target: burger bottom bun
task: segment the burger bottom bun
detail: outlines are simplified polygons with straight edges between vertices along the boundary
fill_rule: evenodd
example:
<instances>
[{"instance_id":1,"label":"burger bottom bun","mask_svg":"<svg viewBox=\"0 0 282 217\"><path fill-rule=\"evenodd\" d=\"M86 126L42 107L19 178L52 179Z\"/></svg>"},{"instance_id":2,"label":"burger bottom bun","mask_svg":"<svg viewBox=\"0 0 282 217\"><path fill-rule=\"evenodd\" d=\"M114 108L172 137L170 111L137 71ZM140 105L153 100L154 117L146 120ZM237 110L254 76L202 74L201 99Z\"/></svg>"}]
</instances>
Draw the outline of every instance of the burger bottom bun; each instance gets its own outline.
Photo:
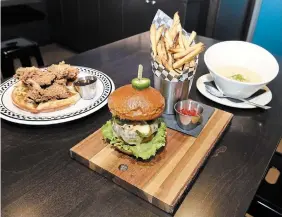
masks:
<instances>
[{"instance_id":1,"label":"burger bottom bun","mask_svg":"<svg viewBox=\"0 0 282 217\"><path fill-rule=\"evenodd\" d=\"M23 110L33 113L48 112L52 112L56 111L61 110L74 104L80 99L80 97L79 93L74 90L73 86L69 87L68 87L71 93L71 96L65 99L55 100L44 102L38 104L30 103L25 101L25 97L27 93L28 89L20 82L14 88L13 92L12 93L12 101L14 105Z\"/></svg>"}]
</instances>

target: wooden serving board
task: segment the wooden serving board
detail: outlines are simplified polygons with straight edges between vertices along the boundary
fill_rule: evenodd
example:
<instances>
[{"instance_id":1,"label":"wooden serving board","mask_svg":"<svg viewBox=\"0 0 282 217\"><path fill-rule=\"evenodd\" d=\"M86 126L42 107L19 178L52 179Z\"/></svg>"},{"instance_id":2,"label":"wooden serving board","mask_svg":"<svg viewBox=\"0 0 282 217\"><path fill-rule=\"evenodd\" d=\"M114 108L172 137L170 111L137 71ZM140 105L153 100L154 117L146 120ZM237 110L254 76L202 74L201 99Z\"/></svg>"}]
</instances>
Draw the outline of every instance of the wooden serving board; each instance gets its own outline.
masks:
<instances>
[{"instance_id":1,"label":"wooden serving board","mask_svg":"<svg viewBox=\"0 0 282 217\"><path fill-rule=\"evenodd\" d=\"M124 188L144 199L167 212L172 213L176 205L184 191L195 176L217 141L231 120L233 115L221 110L215 109L215 111L199 136L195 138L167 128L167 143L164 149L159 153L150 162L138 161L131 157L117 151L107 144L102 141L102 134L100 129L69 150L71 157L95 171L103 175ZM122 169L120 165L126 165ZM121 170L125 168L128 170Z\"/></svg>"}]
</instances>

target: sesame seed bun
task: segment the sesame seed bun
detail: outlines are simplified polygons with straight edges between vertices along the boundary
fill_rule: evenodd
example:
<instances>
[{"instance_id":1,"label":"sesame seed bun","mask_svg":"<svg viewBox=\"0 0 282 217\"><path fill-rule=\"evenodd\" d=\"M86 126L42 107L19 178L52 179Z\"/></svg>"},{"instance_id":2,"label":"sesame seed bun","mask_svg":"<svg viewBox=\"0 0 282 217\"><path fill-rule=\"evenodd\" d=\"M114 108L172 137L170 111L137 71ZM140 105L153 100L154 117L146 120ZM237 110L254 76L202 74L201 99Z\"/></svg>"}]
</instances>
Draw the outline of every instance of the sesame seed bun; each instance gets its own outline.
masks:
<instances>
[{"instance_id":1,"label":"sesame seed bun","mask_svg":"<svg viewBox=\"0 0 282 217\"><path fill-rule=\"evenodd\" d=\"M163 97L160 92L155 89L151 87L141 90L134 89L131 84L130 84L121 87L114 91L110 96L108 100L108 105L111 112L114 116L117 116L121 119L136 121L141 121L152 120L157 118L162 115L165 105L165 101Z\"/></svg>"}]
</instances>

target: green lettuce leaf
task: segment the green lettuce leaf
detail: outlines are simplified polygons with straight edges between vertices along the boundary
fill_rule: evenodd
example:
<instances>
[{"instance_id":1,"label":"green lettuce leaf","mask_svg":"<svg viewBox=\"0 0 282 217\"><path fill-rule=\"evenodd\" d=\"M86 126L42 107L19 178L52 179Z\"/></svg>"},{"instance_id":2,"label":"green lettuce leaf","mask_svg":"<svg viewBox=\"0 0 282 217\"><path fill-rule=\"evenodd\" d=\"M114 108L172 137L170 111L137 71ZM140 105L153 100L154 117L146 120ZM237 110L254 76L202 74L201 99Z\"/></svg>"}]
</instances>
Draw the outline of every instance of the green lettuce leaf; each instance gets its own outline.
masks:
<instances>
[{"instance_id":1,"label":"green lettuce leaf","mask_svg":"<svg viewBox=\"0 0 282 217\"><path fill-rule=\"evenodd\" d=\"M114 146L120 149L122 149L130 153L136 157L137 158L141 158L145 160L149 159L150 157L155 156L157 150L164 146L165 146L166 140L166 126L164 122L161 122L157 132L153 139L151 141L137 145L132 146L130 145L125 144L124 141L119 138L114 134L111 121L107 121L105 125L102 126L102 133L104 138L108 141Z\"/></svg>"},{"instance_id":2,"label":"green lettuce leaf","mask_svg":"<svg viewBox=\"0 0 282 217\"><path fill-rule=\"evenodd\" d=\"M111 121L107 121L106 124L103 125L102 128L101 128L104 139L110 142L110 144L114 144L125 143L122 140L115 135L112 129L112 125Z\"/></svg>"},{"instance_id":3,"label":"green lettuce leaf","mask_svg":"<svg viewBox=\"0 0 282 217\"><path fill-rule=\"evenodd\" d=\"M103 125L102 128L101 128L104 139L111 140L115 138L113 137L115 137L113 133L111 121L110 120L106 122L107 123Z\"/></svg>"}]
</instances>

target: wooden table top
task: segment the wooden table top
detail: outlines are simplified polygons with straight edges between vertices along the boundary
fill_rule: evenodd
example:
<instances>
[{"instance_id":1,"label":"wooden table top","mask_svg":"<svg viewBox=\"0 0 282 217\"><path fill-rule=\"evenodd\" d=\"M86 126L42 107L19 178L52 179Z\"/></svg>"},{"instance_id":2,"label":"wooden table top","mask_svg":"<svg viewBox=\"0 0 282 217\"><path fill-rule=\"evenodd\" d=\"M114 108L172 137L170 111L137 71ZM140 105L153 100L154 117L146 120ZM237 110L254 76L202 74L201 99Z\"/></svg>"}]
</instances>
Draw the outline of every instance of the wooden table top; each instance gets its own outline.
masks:
<instances>
[{"instance_id":1,"label":"wooden table top","mask_svg":"<svg viewBox=\"0 0 282 217\"><path fill-rule=\"evenodd\" d=\"M97 112L84 118L68 123L50 126L27 126L1 121L2 137L2 216L55 217L102 216L134 216L138 217L171 216L125 190L70 158L69 153L70 148L102 126L111 116L106 105ZM272 82L267 86L272 90L273 98L270 104L273 108L265 112L259 109L245 110L230 108L214 103L203 96L196 90L195 84L198 77L208 72L201 55L198 69L191 92L190 98L235 114L231 123L211 154L195 182L188 190L174 216L204 217L243 216L247 210L263 177L269 162L281 137L282 131L281 115L282 105L282 73ZM149 55L149 33L144 33L89 51L78 55L66 61L71 64L95 68L109 75L117 87L127 84L136 76L138 64L144 64L144 76L152 77ZM202 37L197 38L209 47L218 41ZM282 58L277 58L282 68ZM216 155L218 150L225 151Z\"/></svg>"}]
</instances>

